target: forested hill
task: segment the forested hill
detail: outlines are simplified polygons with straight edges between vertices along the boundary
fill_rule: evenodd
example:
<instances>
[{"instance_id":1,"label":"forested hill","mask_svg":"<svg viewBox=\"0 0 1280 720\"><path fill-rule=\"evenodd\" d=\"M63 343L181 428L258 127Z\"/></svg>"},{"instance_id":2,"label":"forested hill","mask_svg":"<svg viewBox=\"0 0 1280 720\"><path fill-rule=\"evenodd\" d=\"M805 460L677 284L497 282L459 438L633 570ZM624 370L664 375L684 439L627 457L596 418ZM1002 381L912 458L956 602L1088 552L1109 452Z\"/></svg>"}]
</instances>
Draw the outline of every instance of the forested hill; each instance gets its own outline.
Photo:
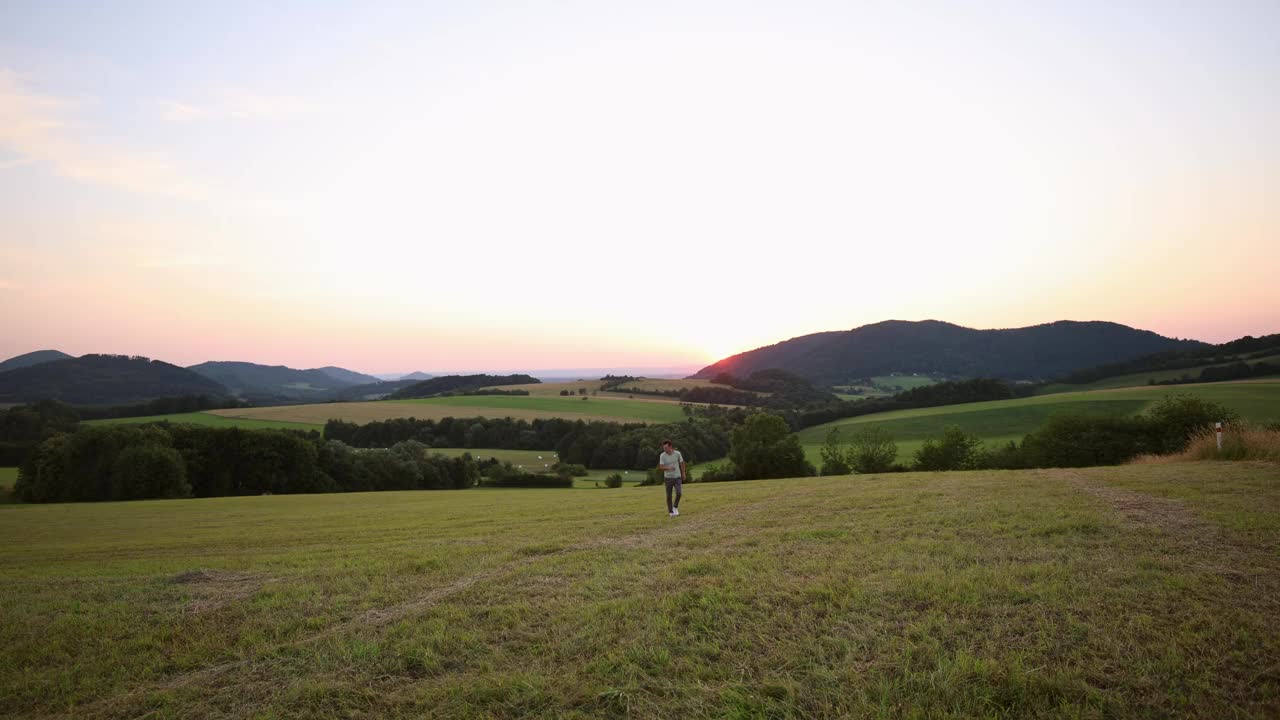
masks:
<instances>
[{"instance_id":1,"label":"forested hill","mask_svg":"<svg viewBox=\"0 0 1280 720\"><path fill-rule=\"evenodd\" d=\"M307 401L317 401L327 399L338 390L360 384L376 382L377 378L366 376L339 368L309 369L303 370L280 366L270 366L246 362L226 361L211 361L192 366L189 369L224 385L239 397L262 403L302 400ZM351 376L367 377L367 380L350 380Z\"/></svg>"},{"instance_id":2,"label":"forested hill","mask_svg":"<svg viewBox=\"0 0 1280 720\"><path fill-rule=\"evenodd\" d=\"M395 399L423 398L443 394L473 391L488 387L531 384L537 384L541 381L529 375L518 374L502 376L483 374L473 375L452 375L436 377L409 386L394 393L390 398Z\"/></svg>"},{"instance_id":3,"label":"forested hill","mask_svg":"<svg viewBox=\"0 0 1280 720\"><path fill-rule=\"evenodd\" d=\"M90 354L77 358L70 358L23 367L0 373L0 402L15 403L53 399L74 405L120 405L143 402L160 397L188 395L205 395L224 396L229 393L221 384L186 369L160 361L141 357Z\"/></svg>"},{"instance_id":4,"label":"forested hill","mask_svg":"<svg viewBox=\"0 0 1280 720\"><path fill-rule=\"evenodd\" d=\"M70 355L57 350L41 350L13 357L0 363L0 372L2 372L58 360L68 359L74 357Z\"/></svg>"},{"instance_id":5,"label":"forested hill","mask_svg":"<svg viewBox=\"0 0 1280 720\"><path fill-rule=\"evenodd\" d=\"M1044 380L1063 376L1077 370L1123 361L1167 350L1186 350L1206 346L1198 341L1174 339L1114 323L1062 321L1017 329L978 330L932 320L916 322L886 321L849 330L811 334L732 356L700 370L692 377L709 379L725 372L742 378L763 369L776 368L792 372L819 384L840 384L859 378L897 373L916 373L960 377L994 377L1017 380Z\"/></svg>"}]
</instances>

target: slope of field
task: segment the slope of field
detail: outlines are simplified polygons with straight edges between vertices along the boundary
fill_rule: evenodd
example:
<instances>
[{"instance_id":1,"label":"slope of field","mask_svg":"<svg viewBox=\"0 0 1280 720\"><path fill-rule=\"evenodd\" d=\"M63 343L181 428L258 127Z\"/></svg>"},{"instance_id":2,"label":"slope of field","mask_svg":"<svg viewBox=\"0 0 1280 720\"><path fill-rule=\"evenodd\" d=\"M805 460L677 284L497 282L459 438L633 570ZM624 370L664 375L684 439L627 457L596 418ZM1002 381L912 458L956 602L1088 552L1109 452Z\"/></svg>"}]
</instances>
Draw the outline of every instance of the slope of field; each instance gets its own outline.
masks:
<instances>
[{"instance_id":1,"label":"slope of field","mask_svg":"<svg viewBox=\"0 0 1280 720\"><path fill-rule=\"evenodd\" d=\"M441 419L445 417L509 417L528 420L552 417L591 421L602 420L621 422L671 422L680 420L683 415L678 403L599 397L588 398L532 396L468 396L356 403L330 403L274 407L216 410L209 413L224 417L315 424L323 424L330 419L339 419L359 423L397 418Z\"/></svg>"},{"instance_id":2,"label":"slope of field","mask_svg":"<svg viewBox=\"0 0 1280 720\"><path fill-rule=\"evenodd\" d=\"M1146 386L1149 380L1160 382L1180 379L1185 376L1193 378L1198 377L1201 371L1208 368L1224 367L1233 363L1217 363L1202 365L1184 369L1149 371L1112 377L1085 384L1077 384L1055 383L1044 386L1038 394L1045 394L1103 389ZM1274 364L1280 363L1280 354L1246 360L1250 366L1263 362Z\"/></svg>"},{"instance_id":3,"label":"slope of field","mask_svg":"<svg viewBox=\"0 0 1280 720\"><path fill-rule=\"evenodd\" d=\"M1243 418L1257 422L1280 421L1280 379L1169 386L1145 387L1054 394L1024 398L895 411L851 418L805 429L799 433L811 463L820 464L819 450L831 426L843 428L846 436L856 428L868 424L882 425L898 443L900 461L907 461L926 439L940 437L947 425L956 425L990 443L1001 443L1021 438L1038 427L1051 415L1064 412L1092 414L1133 415L1165 395L1182 393L1195 395L1218 402L1240 413Z\"/></svg>"},{"instance_id":4,"label":"slope of field","mask_svg":"<svg viewBox=\"0 0 1280 720\"><path fill-rule=\"evenodd\" d=\"M156 422L169 422L177 424L192 424L219 427L238 427L250 429L261 429L265 428L307 430L323 430L323 423L317 424L258 419L225 417L207 412L191 412L151 416L107 419L88 421L88 425L111 424L136 424Z\"/></svg>"},{"instance_id":5,"label":"slope of field","mask_svg":"<svg viewBox=\"0 0 1280 720\"><path fill-rule=\"evenodd\" d=\"M1280 466L1206 463L1061 471L920 474L690 485L680 518L667 518L660 489L416 492L0 507L0 715L203 719L231 717L667 718L938 717L1274 717L1280 714L1280 635Z\"/></svg>"},{"instance_id":6,"label":"slope of field","mask_svg":"<svg viewBox=\"0 0 1280 720\"><path fill-rule=\"evenodd\" d=\"M18 468L14 467L0 467L0 503L12 502L12 497L11 492L17 480Z\"/></svg>"}]
</instances>

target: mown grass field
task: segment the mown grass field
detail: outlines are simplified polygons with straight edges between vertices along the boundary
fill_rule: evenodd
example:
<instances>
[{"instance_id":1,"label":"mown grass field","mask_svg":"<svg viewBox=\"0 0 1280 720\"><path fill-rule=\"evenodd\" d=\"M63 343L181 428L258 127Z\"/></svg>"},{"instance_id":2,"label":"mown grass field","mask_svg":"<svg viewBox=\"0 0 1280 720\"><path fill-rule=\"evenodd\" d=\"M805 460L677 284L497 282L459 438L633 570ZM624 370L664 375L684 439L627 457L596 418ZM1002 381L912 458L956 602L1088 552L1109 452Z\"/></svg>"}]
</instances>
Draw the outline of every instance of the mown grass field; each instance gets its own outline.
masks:
<instances>
[{"instance_id":1,"label":"mown grass field","mask_svg":"<svg viewBox=\"0 0 1280 720\"><path fill-rule=\"evenodd\" d=\"M948 425L956 425L990 443L1002 443L1021 439L1054 414L1065 412L1092 414L1133 415L1165 395L1184 393L1200 396L1220 403L1239 412L1242 417L1257 422L1280 421L1280 379L1173 386L1145 387L1055 394L1016 399L897 411L851 418L805 429L799 435L811 462L820 466L820 449L831 426L841 427L846 438L855 428L868 424L882 425L898 443L900 461L907 462L927 438L939 438Z\"/></svg>"},{"instance_id":2,"label":"mown grass field","mask_svg":"<svg viewBox=\"0 0 1280 720\"><path fill-rule=\"evenodd\" d=\"M593 491L503 490L260 497L0 508L0 714L11 717L158 718L294 717L585 718L933 718L1276 717L1280 711L1280 465L1192 463L1067 471L913 474L690 485L680 518L667 518L660 487Z\"/></svg>"}]
</instances>

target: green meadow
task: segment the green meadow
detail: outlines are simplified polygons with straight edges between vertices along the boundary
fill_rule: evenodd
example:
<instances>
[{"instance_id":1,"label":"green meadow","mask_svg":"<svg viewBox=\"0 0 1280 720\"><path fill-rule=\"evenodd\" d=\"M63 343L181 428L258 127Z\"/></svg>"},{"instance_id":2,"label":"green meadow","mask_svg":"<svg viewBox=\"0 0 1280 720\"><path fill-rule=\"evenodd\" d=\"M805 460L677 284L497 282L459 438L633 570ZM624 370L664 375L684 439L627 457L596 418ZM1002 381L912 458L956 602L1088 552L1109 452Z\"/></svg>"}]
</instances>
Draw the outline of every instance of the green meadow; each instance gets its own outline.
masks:
<instances>
[{"instance_id":1,"label":"green meadow","mask_svg":"<svg viewBox=\"0 0 1280 720\"><path fill-rule=\"evenodd\" d=\"M808 458L816 465L820 464L820 449L831 427L840 427L846 438L861 425L874 424L885 428L898 444L900 461L908 461L926 439L939 437L947 426L956 425L989 443L1002 443L1012 440L1020 440L1054 414L1066 412L1101 415L1134 415L1163 396L1181 393L1190 394L1212 400L1237 411L1243 418L1257 422L1280 422L1280 380L1212 383L1176 386L1140 387L1112 390L1062 393L1024 398L895 411L851 418L805 429L799 433Z\"/></svg>"},{"instance_id":2,"label":"green meadow","mask_svg":"<svg viewBox=\"0 0 1280 720\"><path fill-rule=\"evenodd\" d=\"M487 489L0 507L0 714L7 717L160 718L827 718L968 718L1275 717L1280 714L1280 634L1280 466L1262 464L1199 463L1046 471L949 473L797 479L688 486L680 518L666 517L661 486L596 491Z\"/></svg>"},{"instance_id":3,"label":"green meadow","mask_svg":"<svg viewBox=\"0 0 1280 720\"><path fill-rule=\"evenodd\" d=\"M237 427L249 429L278 429L321 430L324 426L304 423L224 417L203 412L190 412L173 414L87 421L89 425L106 424L134 424L158 422L168 422L176 424L192 424L216 427Z\"/></svg>"},{"instance_id":4,"label":"green meadow","mask_svg":"<svg viewBox=\"0 0 1280 720\"><path fill-rule=\"evenodd\" d=\"M586 399L576 397L518 396L489 395L485 396L460 396L407 400L398 400L389 402L411 405L437 405L472 408L477 410L476 415L501 416L500 411L504 409L538 411L552 413L586 413L612 417L633 419L638 422L673 422L681 420L684 416L678 403L670 402L586 397Z\"/></svg>"},{"instance_id":5,"label":"green meadow","mask_svg":"<svg viewBox=\"0 0 1280 720\"><path fill-rule=\"evenodd\" d=\"M1042 389L1041 394L1091 390L1146 386L1149 380L1159 382L1179 379L1185 376L1197 377L1202 370L1212 367L1223 367L1232 363L1216 363L1181 369L1143 372L1111 377L1085 384L1067 384L1061 383L1049 384ZM1272 355L1246 361L1251 365L1263 362L1275 364L1280 362L1280 355Z\"/></svg>"},{"instance_id":6,"label":"green meadow","mask_svg":"<svg viewBox=\"0 0 1280 720\"><path fill-rule=\"evenodd\" d=\"M12 491L17 479L18 472L18 468L14 467L0 467L0 503L4 503L13 502Z\"/></svg>"}]
</instances>

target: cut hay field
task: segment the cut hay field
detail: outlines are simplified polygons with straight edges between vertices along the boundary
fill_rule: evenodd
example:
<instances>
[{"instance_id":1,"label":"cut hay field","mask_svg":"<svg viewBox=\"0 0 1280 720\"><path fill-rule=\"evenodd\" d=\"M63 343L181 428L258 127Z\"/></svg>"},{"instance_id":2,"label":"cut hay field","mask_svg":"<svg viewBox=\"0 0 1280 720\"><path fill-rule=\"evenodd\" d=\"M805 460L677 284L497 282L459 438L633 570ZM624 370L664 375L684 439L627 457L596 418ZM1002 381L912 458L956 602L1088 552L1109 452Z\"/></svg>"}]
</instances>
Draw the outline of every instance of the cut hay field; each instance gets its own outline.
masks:
<instances>
[{"instance_id":1,"label":"cut hay field","mask_svg":"<svg viewBox=\"0 0 1280 720\"><path fill-rule=\"evenodd\" d=\"M666 517L660 487L591 491L486 490L233 498L0 508L0 714L8 717L155 718L818 718L835 717L944 718L1277 717L1280 699L1280 465L1193 463L1054 471L909 474L690 485L679 519Z\"/></svg>"},{"instance_id":2,"label":"cut hay field","mask_svg":"<svg viewBox=\"0 0 1280 720\"><path fill-rule=\"evenodd\" d=\"M509 417L528 420L552 417L589 421L603 420L626 423L679 421L684 416L678 403L598 397L579 398L544 396L459 396L442 398L367 402L331 403L208 411L213 415L229 418L322 425L330 419L339 419L359 423L397 418L441 419L445 417Z\"/></svg>"},{"instance_id":3,"label":"cut hay field","mask_svg":"<svg viewBox=\"0 0 1280 720\"><path fill-rule=\"evenodd\" d=\"M1237 411L1246 419L1257 422L1280 421L1280 379L1169 386L1143 387L1041 395L1025 398L896 411L851 418L805 429L799 433L809 461L820 465L820 448L832 426L843 428L846 436L858 427L871 424L885 428L898 444L900 461L907 462L926 439L940 437L947 425L956 425L989 443L1001 443L1021 439L1054 414L1065 412L1089 414L1134 415L1163 396L1181 393L1191 394L1218 402Z\"/></svg>"}]
</instances>

